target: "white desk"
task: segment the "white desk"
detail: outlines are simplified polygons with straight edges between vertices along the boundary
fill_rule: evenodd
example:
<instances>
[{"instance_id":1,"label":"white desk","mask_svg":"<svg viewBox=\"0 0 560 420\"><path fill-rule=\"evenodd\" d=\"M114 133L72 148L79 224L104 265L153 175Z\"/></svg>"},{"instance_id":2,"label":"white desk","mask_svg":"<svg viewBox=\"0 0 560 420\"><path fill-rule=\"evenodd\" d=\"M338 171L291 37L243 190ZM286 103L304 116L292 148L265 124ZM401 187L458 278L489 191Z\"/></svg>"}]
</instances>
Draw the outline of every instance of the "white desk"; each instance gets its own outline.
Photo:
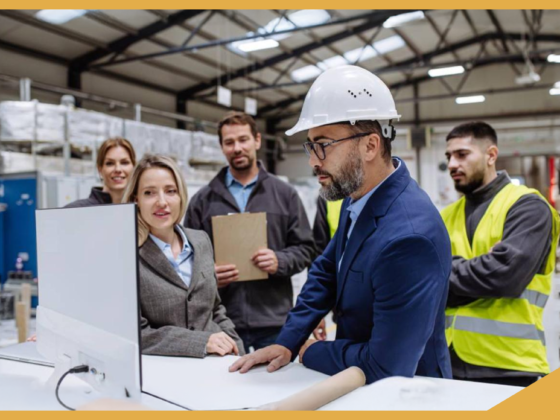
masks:
<instances>
[{"instance_id":1,"label":"white desk","mask_svg":"<svg viewBox=\"0 0 560 420\"><path fill-rule=\"evenodd\" d=\"M52 367L0 359L0 410L65 410L56 399L54 389L48 388L45 384L53 371ZM98 399L102 397L86 383L70 374L64 381L60 389L60 397L63 402L71 407L75 407ZM150 408L158 410L177 410L179 407L142 393L141 403Z\"/></svg>"},{"instance_id":2,"label":"white desk","mask_svg":"<svg viewBox=\"0 0 560 420\"><path fill-rule=\"evenodd\" d=\"M293 363L272 374L267 372L264 366L257 367L245 374L230 373L227 368L239 358L235 356L218 357L210 355L204 359L160 357L156 356L143 356L143 390L192 410L228 410L254 408L269 403L286 398L311 386L327 378L328 376L306 368L302 365Z\"/></svg>"},{"instance_id":3,"label":"white desk","mask_svg":"<svg viewBox=\"0 0 560 420\"><path fill-rule=\"evenodd\" d=\"M143 356L143 390L166 400L190 409L203 410L244 409L279 400L295 393L323 379L325 375L310 370L298 364L292 364L271 375L261 367L246 374L230 373L226 369L236 358L232 356L223 358L213 357L198 359ZM518 392L523 388L431 378L389 378L357 390L325 406L322 410L487 410ZM52 391L44 386L53 368L0 359L0 410L62 410ZM61 390L61 397L67 405L76 406L96 399L98 395L80 380L69 375L65 380ZM142 403L153 409L174 410L178 407L143 393ZM0 356L8 353L12 356L25 353L26 357L32 356L33 348L27 345L8 349L0 349Z\"/></svg>"}]
</instances>

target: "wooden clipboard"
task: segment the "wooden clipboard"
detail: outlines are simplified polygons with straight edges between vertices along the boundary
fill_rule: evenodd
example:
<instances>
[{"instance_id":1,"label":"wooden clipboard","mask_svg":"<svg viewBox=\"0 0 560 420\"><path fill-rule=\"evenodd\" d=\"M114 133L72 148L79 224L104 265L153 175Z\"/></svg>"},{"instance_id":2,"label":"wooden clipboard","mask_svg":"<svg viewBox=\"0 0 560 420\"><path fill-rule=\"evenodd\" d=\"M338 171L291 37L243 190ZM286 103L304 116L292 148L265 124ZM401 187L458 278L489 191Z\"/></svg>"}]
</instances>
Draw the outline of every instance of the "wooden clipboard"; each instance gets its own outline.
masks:
<instances>
[{"instance_id":1,"label":"wooden clipboard","mask_svg":"<svg viewBox=\"0 0 560 420\"><path fill-rule=\"evenodd\" d=\"M267 228L266 213L242 213L223 216L212 216L213 240L216 265L235 264L239 272L239 281L247 281L268 279L268 273L257 268L253 263L251 258L257 251L268 247L267 242Z\"/></svg>"}]
</instances>

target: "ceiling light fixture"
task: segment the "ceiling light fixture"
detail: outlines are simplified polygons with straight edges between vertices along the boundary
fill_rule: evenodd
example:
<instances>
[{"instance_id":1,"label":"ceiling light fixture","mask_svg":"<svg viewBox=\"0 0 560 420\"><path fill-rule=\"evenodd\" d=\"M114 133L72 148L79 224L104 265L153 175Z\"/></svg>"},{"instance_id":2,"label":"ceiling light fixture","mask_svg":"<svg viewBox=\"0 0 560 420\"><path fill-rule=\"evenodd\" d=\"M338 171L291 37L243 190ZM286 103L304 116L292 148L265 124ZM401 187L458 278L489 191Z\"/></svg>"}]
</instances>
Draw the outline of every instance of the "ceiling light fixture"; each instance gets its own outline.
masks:
<instances>
[{"instance_id":1,"label":"ceiling light fixture","mask_svg":"<svg viewBox=\"0 0 560 420\"><path fill-rule=\"evenodd\" d=\"M547 61L551 63L560 63L560 55L558 54L549 54L547 58Z\"/></svg>"},{"instance_id":2,"label":"ceiling light fixture","mask_svg":"<svg viewBox=\"0 0 560 420\"><path fill-rule=\"evenodd\" d=\"M481 95L475 95L473 96L457 97L454 101L458 104L465 104L480 103L485 101L485 96Z\"/></svg>"},{"instance_id":3,"label":"ceiling light fixture","mask_svg":"<svg viewBox=\"0 0 560 420\"><path fill-rule=\"evenodd\" d=\"M87 10L83 9L78 9L74 10L70 9L43 9L36 13L35 16L37 19L53 24L58 24L58 25L66 23L87 13Z\"/></svg>"},{"instance_id":4,"label":"ceiling light fixture","mask_svg":"<svg viewBox=\"0 0 560 420\"><path fill-rule=\"evenodd\" d=\"M279 44L277 40L271 39L258 38L258 39L248 41L244 41L231 44L236 48L244 52L251 52L278 47Z\"/></svg>"},{"instance_id":5,"label":"ceiling light fixture","mask_svg":"<svg viewBox=\"0 0 560 420\"><path fill-rule=\"evenodd\" d=\"M322 73L322 70L316 66L312 65L309 65L295 70L291 72L291 76L294 81L299 82L303 82L314 78L318 76Z\"/></svg>"},{"instance_id":6,"label":"ceiling light fixture","mask_svg":"<svg viewBox=\"0 0 560 420\"><path fill-rule=\"evenodd\" d=\"M555 87L555 88L550 89L549 94L554 96L556 95L560 95L560 88Z\"/></svg>"},{"instance_id":7,"label":"ceiling light fixture","mask_svg":"<svg viewBox=\"0 0 560 420\"><path fill-rule=\"evenodd\" d=\"M451 66L453 67L448 67L432 69L429 70L428 73L430 77L440 77L452 75L462 74L465 70L463 66Z\"/></svg>"},{"instance_id":8,"label":"ceiling light fixture","mask_svg":"<svg viewBox=\"0 0 560 420\"><path fill-rule=\"evenodd\" d=\"M420 11L416 11L414 12L402 14L388 18L383 24L383 28L391 28L399 26L412 21L423 19L425 18L424 12Z\"/></svg>"},{"instance_id":9,"label":"ceiling light fixture","mask_svg":"<svg viewBox=\"0 0 560 420\"><path fill-rule=\"evenodd\" d=\"M276 32L294 29L297 27L306 27L325 23L330 20L331 16L326 10L317 10L308 9L296 11L290 14L286 17L278 18L274 19L264 26L258 29L258 33L269 34ZM274 35L272 37L277 40L281 40L289 37L293 34L287 33L286 34Z\"/></svg>"}]
</instances>

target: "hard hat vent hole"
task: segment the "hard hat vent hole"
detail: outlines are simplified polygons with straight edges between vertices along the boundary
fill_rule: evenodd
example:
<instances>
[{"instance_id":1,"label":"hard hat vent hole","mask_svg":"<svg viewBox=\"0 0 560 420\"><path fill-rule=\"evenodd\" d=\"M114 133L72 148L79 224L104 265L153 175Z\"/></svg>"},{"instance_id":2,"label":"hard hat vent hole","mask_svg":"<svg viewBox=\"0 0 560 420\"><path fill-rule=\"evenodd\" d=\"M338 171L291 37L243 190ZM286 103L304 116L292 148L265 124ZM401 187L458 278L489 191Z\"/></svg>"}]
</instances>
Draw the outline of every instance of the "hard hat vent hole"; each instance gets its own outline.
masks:
<instances>
[{"instance_id":1,"label":"hard hat vent hole","mask_svg":"<svg viewBox=\"0 0 560 420\"><path fill-rule=\"evenodd\" d=\"M348 90L348 93L355 98L357 98L357 95L353 92L350 90Z\"/></svg>"}]
</instances>

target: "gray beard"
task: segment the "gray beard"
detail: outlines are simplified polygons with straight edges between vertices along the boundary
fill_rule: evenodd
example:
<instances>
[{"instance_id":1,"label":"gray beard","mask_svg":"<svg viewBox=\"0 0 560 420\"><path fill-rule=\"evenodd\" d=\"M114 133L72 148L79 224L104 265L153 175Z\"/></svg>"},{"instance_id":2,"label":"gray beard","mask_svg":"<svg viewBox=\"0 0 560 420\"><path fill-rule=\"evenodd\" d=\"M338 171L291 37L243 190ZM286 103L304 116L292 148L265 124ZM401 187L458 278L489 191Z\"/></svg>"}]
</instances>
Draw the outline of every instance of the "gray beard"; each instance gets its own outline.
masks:
<instances>
[{"instance_id":1,"label":"gray beard","mask_svg":"<svg viewBox=\"0 0 560 420\"><path fill-rule=\"evenodd\" d=\"M328 201L337 201L348 197L357 190L362 187L364 180L364 172L363 165L357 153L353 153L349 158L348 162L341 170L340 175L336 178L330 174L326 174L330 176L332 181L330 185L321 187L319 193L322 198Z\"/></svg>"}]
</instances>

